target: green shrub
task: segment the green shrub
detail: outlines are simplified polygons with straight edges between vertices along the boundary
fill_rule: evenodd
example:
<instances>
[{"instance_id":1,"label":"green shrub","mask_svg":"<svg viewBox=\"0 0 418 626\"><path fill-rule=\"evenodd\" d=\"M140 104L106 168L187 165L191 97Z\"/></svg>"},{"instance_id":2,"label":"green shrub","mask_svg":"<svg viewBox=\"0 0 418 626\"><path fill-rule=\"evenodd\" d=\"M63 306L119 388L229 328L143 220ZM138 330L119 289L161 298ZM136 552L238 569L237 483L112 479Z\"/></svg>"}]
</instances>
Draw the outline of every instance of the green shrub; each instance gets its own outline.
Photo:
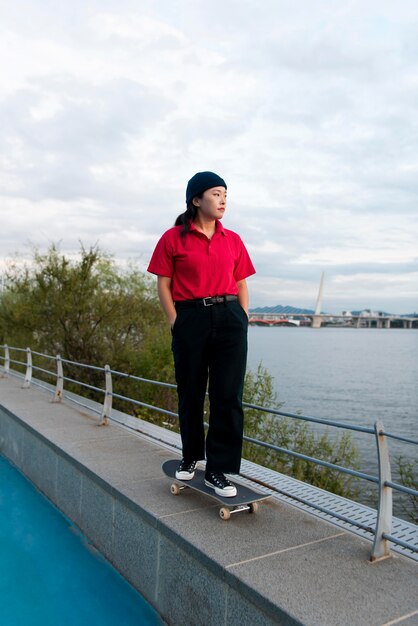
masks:
<instances>
[{"instance_id":1,"label":"green shrub","mask_svg":"<svg viewBox=\"0 0 418 626\"><path fill-rule=\"evenodd\" d=\"M360 465L360 458L349 431L332 437L327 430L321 432L316 430L306 422L250 408L245 408L245 435L293 451L352 469L357 469ZM243 454L247 459L308 483L346 497L355 497L358 493L358 484L355 478L335 470L251 443L245 441ZM244 402L279 410L283 405L278 399L274 389L272 377L260 363L256 372L247 372L244 396Z\"/></svg>"},{"instance_id":2,"label":"green shrub","mask_svg":"<svg viewBox=\"0 0 418 626\"><path fill-rule=\"evenodd\" d=\"M399 474L401 484L411 489L418 490L418 462L414 463L408 459L401 455L394 460ZM418 497L410 494L399 494L399 491L397 494L401 501L401 506L406 516L414 523L418 524Z\"/></svg>"}]
</instances>

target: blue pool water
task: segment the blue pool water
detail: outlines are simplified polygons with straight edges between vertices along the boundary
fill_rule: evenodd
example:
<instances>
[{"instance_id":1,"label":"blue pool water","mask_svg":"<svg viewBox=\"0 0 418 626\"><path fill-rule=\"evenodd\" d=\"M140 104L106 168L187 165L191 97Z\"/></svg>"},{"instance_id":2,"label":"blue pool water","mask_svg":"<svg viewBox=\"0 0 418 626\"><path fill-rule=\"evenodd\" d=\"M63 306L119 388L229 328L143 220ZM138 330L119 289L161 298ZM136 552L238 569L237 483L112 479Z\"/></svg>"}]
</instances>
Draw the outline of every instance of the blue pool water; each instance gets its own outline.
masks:
<instances>
[{"instance_id":1,"label":"blue pool water","mask_svg":"<svg viewBox=\"0 0 418 626\"><path fill-rule=\"evenodd\" d=\"M5 458L0 456L0 623L5 626L115 626L161 625L162 621L153 609L89 543L85 536L57 509L14 467Z\"/></svg>"}]
</instances>

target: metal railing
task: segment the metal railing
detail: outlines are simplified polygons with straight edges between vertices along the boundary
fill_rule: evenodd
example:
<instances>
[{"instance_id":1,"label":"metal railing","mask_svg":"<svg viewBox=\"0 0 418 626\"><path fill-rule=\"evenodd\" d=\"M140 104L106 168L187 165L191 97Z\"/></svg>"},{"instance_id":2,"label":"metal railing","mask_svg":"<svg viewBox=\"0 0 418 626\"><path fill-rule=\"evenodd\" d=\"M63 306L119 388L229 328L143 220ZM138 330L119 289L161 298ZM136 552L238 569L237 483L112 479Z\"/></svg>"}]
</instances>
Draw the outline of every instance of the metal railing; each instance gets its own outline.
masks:
<instances>
[{"instance_id":1,"label":"metal railing","mask_svg":"<svg viewBox=\"0 0 418 626\"><path fill-rule=\"evenodd\" d=\"M3 363L3 377L13 373L10 368L11 364L26 368L22 388L28 388L33 384L44 388L54 394L53 402L61 402L63 397L100 415L99 425L107 425L112 417L112 402L114 398L173 417L178 417L177 413L113 392L113 376L176 390L176 385L152 380L111 369L107 364L103 367L94 366L64 359L59 355L53 356L31 350L3 345L4 353L0 358ZM376 444L378 463L378 476L374 476L313 457L244 435L244 440L258 446L264 447L375 484L378 490L378 504L375 528L368 526L301 498L296 498L301 502L374 535L373 545L370 560L375 561L389 556L391 542L418 554L418 547L391 535L393 513L392 498L393 490L418 498L418 491L392 481L388 443L388 439L393 439L418 446L418 442L396 434L386 432L381 421L376 421L373 428L355 425L309 416L290 413L249 403L243 403L244 407L275 415L373 435ZM103 394L103 403L100 411L91 406L64 394L64 380L87 389ZM63 365L69 365L103 373L105 388L102 388L65 376L63 372ZM55 391L41 383L32 379L33 371L39 371L55 379ZM55 362L55 370L51 371L33 364L33 355ZM25 361L11 358L10 351L26 355Z\"/></svg>"}]
</instances>

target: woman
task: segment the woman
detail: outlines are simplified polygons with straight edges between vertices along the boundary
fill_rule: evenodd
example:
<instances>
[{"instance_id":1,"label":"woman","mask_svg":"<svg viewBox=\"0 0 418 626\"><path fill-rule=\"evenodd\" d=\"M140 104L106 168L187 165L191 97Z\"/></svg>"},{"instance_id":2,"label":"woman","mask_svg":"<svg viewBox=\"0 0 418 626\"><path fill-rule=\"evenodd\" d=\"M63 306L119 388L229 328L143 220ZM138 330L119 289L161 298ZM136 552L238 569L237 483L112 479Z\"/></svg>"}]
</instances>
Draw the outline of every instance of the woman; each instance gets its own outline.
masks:
<instances>
[{"instance_id":1,"label":"woman","mask_svg":"<svg viewBox=\"0 0 418 626\"><path fill-rule=\"evenodd\" d=\"M179 415L183 457L175 476L182 480L192 480L197 461L206 459L205 483L219 495L230 497L236 496L236 487L225 477L225 473L239 473L241 460L243 429L242 396L247 354L248 306L248 291L245 279L256 272L245 247L238 234L223 228L221 223L226 207L227 184L215 173L206 171L195 174L188 183L186 193L187 210L178 217L174 227L165 232L157 244L147 271L158 275L158 291L160 302L172 328L172 341L179 405ZM205 443L203 411L208 380L210 411L209 427Z\"/></svg>"}]
</instances>

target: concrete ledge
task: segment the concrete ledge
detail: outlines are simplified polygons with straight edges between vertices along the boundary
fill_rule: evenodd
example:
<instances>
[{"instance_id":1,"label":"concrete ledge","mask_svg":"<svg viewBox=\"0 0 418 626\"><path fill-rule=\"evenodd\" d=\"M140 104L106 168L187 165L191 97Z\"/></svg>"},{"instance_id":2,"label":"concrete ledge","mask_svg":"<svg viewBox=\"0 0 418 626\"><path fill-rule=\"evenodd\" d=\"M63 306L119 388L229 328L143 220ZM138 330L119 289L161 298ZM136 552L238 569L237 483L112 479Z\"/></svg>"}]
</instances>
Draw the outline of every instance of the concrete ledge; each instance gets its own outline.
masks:
<instances>
[{"instance_id":1,"label":"concrete ledge","mask_svg":"<svg viewBox=\"0 0 418 626\"><path fill-rule=\"evenodd\" d=\"M347 626L366 625L382 626L391 623L418 624L418 603L416 597L418 564L403 557L395 557L372 565L368 562L369 544L327 523L284 504L267 501L257 516L239 515L227 523L220 520L211 501L188 489L175 499L169 492L169 482L161 473L161 461L172 455L164 448L117 425L98 429L98 420L69 406L52 404L46 394L33 389L22 390L16 380L2 379L0 383L0 451L24 472L90 539L115 566L151 603L169 624L216 626L230 624Z\"/></svg>"},{"instance_id":2,"label":"concrete ledge","mask_svg":"<svg viewBox=\"0 0 418 626\"><path fill-rule=\"evenodd\" d=\"M299 621L288 618L278 621L276 607L260 598L263 608L246 599L225 580L226 572L163 522L133 501L92 470L5 407L0 404L0 452L6 456L55 504L75 523L131 584L136 587L157 610L169 624L258 624L300 624ZM211 520L217 525L216 507L210 506L207 500L198 497L196 504L211 509ZM165 496L168 505L183 504L180 499L171 498L164 478ZM157 447L155 452L159 453L158 468L167 454ZM188 500L185 513L192 512ZM90 425L95 428L94 419ZM133 436L127 432L130 441Z\"/></svg>"}]
</instances>

